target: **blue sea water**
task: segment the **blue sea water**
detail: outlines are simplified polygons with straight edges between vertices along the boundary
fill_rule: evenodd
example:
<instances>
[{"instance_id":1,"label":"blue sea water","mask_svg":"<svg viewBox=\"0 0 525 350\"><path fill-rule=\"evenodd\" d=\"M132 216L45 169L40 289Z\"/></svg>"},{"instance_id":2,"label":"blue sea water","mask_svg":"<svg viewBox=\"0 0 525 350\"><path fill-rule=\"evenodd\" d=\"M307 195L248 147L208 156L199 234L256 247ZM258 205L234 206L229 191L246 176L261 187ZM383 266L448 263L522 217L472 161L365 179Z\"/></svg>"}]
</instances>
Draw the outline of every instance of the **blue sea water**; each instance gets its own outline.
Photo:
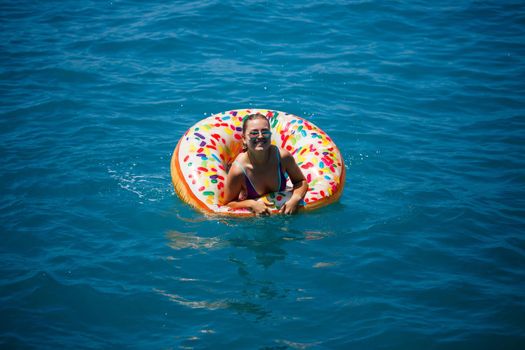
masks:
<instances>
[{"instance_id":1,"label":"blue sea water","mask_svg":"<svg viewBox=\"0 0 525 350\"><path fill-rule=\"evenodd\" d=\"M525 4L521 1L241 1L5 1L0 2L0 151L2 162L0 173L0 348L5 349L209 349L525 349ZM289 112L310 120L329 134L339 146L347 166L346 188L339 202L319 210L290 217L227 219L205 217L179 200L171 183L169 160L179 137L195 122L211 114L238 108L267 108Z\"/></svg>"}]
</instances>

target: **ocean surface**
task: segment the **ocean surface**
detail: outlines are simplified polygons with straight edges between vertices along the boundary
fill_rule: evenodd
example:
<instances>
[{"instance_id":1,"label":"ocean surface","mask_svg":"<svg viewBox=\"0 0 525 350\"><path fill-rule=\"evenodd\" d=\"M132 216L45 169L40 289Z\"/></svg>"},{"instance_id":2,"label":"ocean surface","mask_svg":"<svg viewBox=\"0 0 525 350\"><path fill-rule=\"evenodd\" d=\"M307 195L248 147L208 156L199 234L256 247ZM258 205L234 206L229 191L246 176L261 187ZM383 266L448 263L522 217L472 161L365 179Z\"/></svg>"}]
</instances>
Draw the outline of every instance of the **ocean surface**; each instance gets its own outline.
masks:
<instances>
[{"instance_id":1,"label":"ocean surface","mask_svg":"<svg viewBox=\"0 0 525 350\"><path fill-rule=\"evenodd\" d=\"M0 349L525 349L525 3L521 1L213 1L6 1L0 1L0 233ZM205 217L177 198L171 182L169 160L178 140L191 125L212 114L240 108L267 108L302 116L327 132L340 148L347 168L346 186L339 202L315 211L294 216L239 219Z\"/></svg>"}]
</instances>

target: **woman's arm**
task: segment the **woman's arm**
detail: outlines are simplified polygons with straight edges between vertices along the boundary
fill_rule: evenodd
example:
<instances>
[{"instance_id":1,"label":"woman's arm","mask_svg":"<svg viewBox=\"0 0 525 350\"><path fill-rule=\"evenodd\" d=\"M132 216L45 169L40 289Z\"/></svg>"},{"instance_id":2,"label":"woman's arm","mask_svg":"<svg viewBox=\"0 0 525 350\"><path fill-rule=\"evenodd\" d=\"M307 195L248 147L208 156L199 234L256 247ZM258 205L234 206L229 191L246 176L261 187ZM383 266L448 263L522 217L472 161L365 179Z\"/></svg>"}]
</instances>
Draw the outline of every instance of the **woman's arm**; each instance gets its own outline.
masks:
<instances>
[{"instance_id":1,"label":"woman's arm","mask_svg":"<svg viewBox=\"0 0 525 350\"><path fill-rule=\"evenodd\" d=\"M286 150L281 150L281 163L284 169L288 174L291 181L293 185L293 189L291 198L281 207L280 212L286 214L292 214L296 212L299 204L306 194L308 189L308 184L303 174L292 155Z\"/></svg>"},{"instance_id":2,"label":"woman's arm","mask_svg":"<svg viewBox=\"0 0 525 350\"><path fill-rule=\"evenodd\" d=\"M270 207L273 205L264 201L258 201L251 199L245 199L247 200L236 201L232 201L225 205L233 209L243 208L247 208L254 212L255 214L260 215L271 215Z\"/></svg>"}]
</instances>

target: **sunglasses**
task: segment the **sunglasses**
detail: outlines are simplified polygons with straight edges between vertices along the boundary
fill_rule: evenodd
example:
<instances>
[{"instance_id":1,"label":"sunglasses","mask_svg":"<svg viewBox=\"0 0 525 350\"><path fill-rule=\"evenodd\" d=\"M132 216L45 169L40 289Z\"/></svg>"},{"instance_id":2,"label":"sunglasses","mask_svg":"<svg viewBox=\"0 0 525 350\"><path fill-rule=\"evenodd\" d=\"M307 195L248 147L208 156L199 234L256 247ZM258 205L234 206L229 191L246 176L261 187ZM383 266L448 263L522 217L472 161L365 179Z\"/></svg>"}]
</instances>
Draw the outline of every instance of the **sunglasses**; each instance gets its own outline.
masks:
<instances>
[{"instance_id":1,"label":"sunglasses","mask_svg":"<svg viewBox=\"0 0 525 350\"><path fill-rule=\"evenodd\" d=\"M251 139L255 139L259 137L259 134L263 135L261 136L267 139L271 137L271 133L272 134L270 130L263 130L259 131L253 130L252 131L248 133L248 135Z\"/></svg>"}]
</instances>

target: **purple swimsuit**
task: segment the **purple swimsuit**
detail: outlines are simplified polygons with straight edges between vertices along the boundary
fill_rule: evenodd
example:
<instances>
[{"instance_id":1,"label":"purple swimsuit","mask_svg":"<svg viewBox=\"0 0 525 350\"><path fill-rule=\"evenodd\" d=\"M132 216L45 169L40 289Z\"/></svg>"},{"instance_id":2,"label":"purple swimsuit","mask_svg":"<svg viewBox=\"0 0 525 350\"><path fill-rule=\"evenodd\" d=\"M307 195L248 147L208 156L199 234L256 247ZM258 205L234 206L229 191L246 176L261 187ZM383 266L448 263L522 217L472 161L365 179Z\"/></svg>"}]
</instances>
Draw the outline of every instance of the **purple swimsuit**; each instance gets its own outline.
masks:
<instances>
[{"instance_id":1,"label":"purple swimsuit","mask_svg":"<svg viewBox=\"0 0 525 350\"><path fill-rule=\"evenodd\" d=\"M239 162L235 161L236 164L240 167L243 172L245 176L245 181L247 192L247 199L255 199L261 197L261 196L255 189L243 166ZM286 177L282 170L279 150L277 150L278 166L278 176L279 180L278 191L284 191L286 188Z\"/></svg>"}]
</instances>

